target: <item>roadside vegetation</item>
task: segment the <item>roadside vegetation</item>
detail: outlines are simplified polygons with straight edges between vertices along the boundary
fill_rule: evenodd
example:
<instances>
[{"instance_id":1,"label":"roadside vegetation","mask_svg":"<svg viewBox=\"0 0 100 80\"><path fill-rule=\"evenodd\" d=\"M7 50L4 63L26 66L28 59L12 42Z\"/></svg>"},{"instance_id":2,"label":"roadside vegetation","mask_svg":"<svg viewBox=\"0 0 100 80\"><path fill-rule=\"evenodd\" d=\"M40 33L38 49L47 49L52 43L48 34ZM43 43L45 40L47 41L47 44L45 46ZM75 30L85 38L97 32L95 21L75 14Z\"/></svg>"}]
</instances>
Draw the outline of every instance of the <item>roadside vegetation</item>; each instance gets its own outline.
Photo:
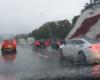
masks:
<instances>
[{"instance_id":1,"label":"roadside vegetation","mask_svg":"<svg viewBox=\"0 0 100 80\"><path fill-rule=\"evenodd\" d=\"M31 33L30 32L28 36L30 37L34 37L36 40L41 39L50 39L51 38L50 33L51 30L51 32L54 38L59 39L64 39L68 34L71 30L75 24L79 16L80 15L76 16L72 19L72 23L68 22L70 21L66 19L65 20L55 21L45 23L37 29L33 30ZM50 31L48 30L50 29Z\"/></svg>"},{"instance_id":2,"label":"roadside vegetation","mask_svg":"<svg viewBox=\"0 0 100 80\"><path fill-rule=\"evenodd\" d=\"M34 37L36 41L37 40L46 39L46 40L51 38L50 32L50 30L53 36L53 38L58 39L65 39L65 38L72 29L74 26L76 22L79 17L79 15L75 16L74 16L72 20L72 22L71 22L68 20L67 19L63 20L48 22L45 23L37 29L34 30L28 34L19 34L14 37L17 39L24 38L25 40L29 37Z\"/></svg>"}]
</instances>

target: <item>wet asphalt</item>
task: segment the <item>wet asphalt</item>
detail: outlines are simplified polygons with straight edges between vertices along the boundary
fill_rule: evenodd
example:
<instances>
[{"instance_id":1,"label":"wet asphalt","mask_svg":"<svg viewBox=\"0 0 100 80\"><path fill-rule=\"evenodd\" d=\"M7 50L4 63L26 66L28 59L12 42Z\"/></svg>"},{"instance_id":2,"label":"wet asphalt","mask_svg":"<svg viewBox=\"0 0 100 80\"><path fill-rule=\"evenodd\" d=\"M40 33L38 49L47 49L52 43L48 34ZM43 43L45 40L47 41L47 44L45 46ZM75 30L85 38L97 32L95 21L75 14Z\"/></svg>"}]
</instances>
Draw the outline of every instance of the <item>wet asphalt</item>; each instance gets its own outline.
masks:
<instances>
[{"instance_id":1,"label":"wet asphalt","mask_svg":"<svg viewBox=\"0 0 100 80\"><path fill-rule=\"evenodd\" d=\"M5 55L2 54L2 52L0 52L0 80L100 80L100 65L92 65L86 64L82 65L76 64L72 62L70 61L72 60L64 60L62 63L59 58L59 54L58 51L54 50L50 50L46 49L38 50L36 51L31 48L33 47L27 46L18 46L17 49L17 53L13 53L13 52L8 53Z\"/></svg>"}]
</instances>

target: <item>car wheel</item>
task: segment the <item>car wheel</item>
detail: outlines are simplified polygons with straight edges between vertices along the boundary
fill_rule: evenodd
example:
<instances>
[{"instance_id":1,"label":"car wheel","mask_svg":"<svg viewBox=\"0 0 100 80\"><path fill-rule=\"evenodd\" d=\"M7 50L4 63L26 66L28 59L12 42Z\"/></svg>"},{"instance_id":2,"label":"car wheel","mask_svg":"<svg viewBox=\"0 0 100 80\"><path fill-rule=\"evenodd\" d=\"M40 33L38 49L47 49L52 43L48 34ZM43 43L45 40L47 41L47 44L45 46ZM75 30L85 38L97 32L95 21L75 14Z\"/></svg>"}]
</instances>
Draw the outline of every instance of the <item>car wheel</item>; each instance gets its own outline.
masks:
<instances>
[{"instance_id":1,"label":"car wheel","mask_svg":"<svg viewBox=\"0 0 100 80\"><path fill-rule=\"evenodd\" d=\"M86 57L83 51L80 51L78 54L78 60L79 64L85 64L86 62Z\"/></svg>"},{"instance_id":2,"label":"car wheel","mask_svg":"<svg viewBox=\"0 0 100 80\"><path fill-rule=\"evenodd\" d=\"M16 49L12 49L14 50L12 51L16 53L17 52Z\"/></svg>"},{"instance_id":3,"label":"car wheel","mask_svg":"<svg viewBox=\"0 0 100 80\"><path fill-rule=\"evenodd\" d=\"M4 55L6 53L5 49L2 48L1 50Z\"/></svg>"}]
</instances>

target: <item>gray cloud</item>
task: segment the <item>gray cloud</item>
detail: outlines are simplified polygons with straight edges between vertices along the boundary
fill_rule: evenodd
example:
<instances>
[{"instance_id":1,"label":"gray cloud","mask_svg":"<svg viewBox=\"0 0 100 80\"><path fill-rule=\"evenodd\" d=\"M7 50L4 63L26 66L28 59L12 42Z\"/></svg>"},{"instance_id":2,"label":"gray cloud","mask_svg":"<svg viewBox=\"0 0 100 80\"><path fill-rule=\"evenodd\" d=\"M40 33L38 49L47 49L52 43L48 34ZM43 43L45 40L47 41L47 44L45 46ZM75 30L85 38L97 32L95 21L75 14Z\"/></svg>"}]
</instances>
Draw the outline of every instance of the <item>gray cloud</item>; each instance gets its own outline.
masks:
<instances>
[{"instance_id":1,"label":"gray cloud","mask_svg":"<svg viewBox=\"0 0 100 80\"><path fill-rule=\"evenodd\" d=\"M20 33L29 32L36 28L37 28L45 22L48 21L56 20L67 19L71 20L73 16L74 16L78 14L80 14L80 10L84 7L82 6L87 2L85 1L89 2L89 0L88 1L86 0L0 0L0 34L5 33Z\"/></svg>"}]
</instances>

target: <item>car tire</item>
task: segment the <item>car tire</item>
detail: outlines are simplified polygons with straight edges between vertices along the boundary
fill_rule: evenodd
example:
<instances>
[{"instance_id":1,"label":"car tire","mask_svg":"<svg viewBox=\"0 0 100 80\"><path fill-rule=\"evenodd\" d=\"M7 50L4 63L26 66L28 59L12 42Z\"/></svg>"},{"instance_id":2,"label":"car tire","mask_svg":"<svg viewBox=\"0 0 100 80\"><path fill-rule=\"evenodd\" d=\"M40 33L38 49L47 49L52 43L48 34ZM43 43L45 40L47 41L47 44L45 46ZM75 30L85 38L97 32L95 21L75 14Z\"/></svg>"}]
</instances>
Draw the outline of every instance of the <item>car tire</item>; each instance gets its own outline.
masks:
<instances>
[{"instance_id":1,"label":"car tire","mask_svg":"<svg viewBox=\"0 0 100 80\"><path fill-rule=\"evenodd\" d=\"M16 53L18 51L15 49L13 49L13 52Z\"/></svg>"},{"instance_id":2,"label":"car tire","mask_svg":"<svg viewBox=\"0 0 100 80\"><path fill-rule=\"evenodd\" d=\"M79 51L78 56L78 60L79 64L86 64L86 57L83 51Z\"/></svg>"},{"instance_id":3,"label":"car tire","mask_svg":"<svg viewBox=\"0 0 100 80\"><path fill-rule=\"evenodd\" d=\"M1 49L2 53L3 54L7 53L6 52L4 48Z\"/></svg>"}]
</instances>

